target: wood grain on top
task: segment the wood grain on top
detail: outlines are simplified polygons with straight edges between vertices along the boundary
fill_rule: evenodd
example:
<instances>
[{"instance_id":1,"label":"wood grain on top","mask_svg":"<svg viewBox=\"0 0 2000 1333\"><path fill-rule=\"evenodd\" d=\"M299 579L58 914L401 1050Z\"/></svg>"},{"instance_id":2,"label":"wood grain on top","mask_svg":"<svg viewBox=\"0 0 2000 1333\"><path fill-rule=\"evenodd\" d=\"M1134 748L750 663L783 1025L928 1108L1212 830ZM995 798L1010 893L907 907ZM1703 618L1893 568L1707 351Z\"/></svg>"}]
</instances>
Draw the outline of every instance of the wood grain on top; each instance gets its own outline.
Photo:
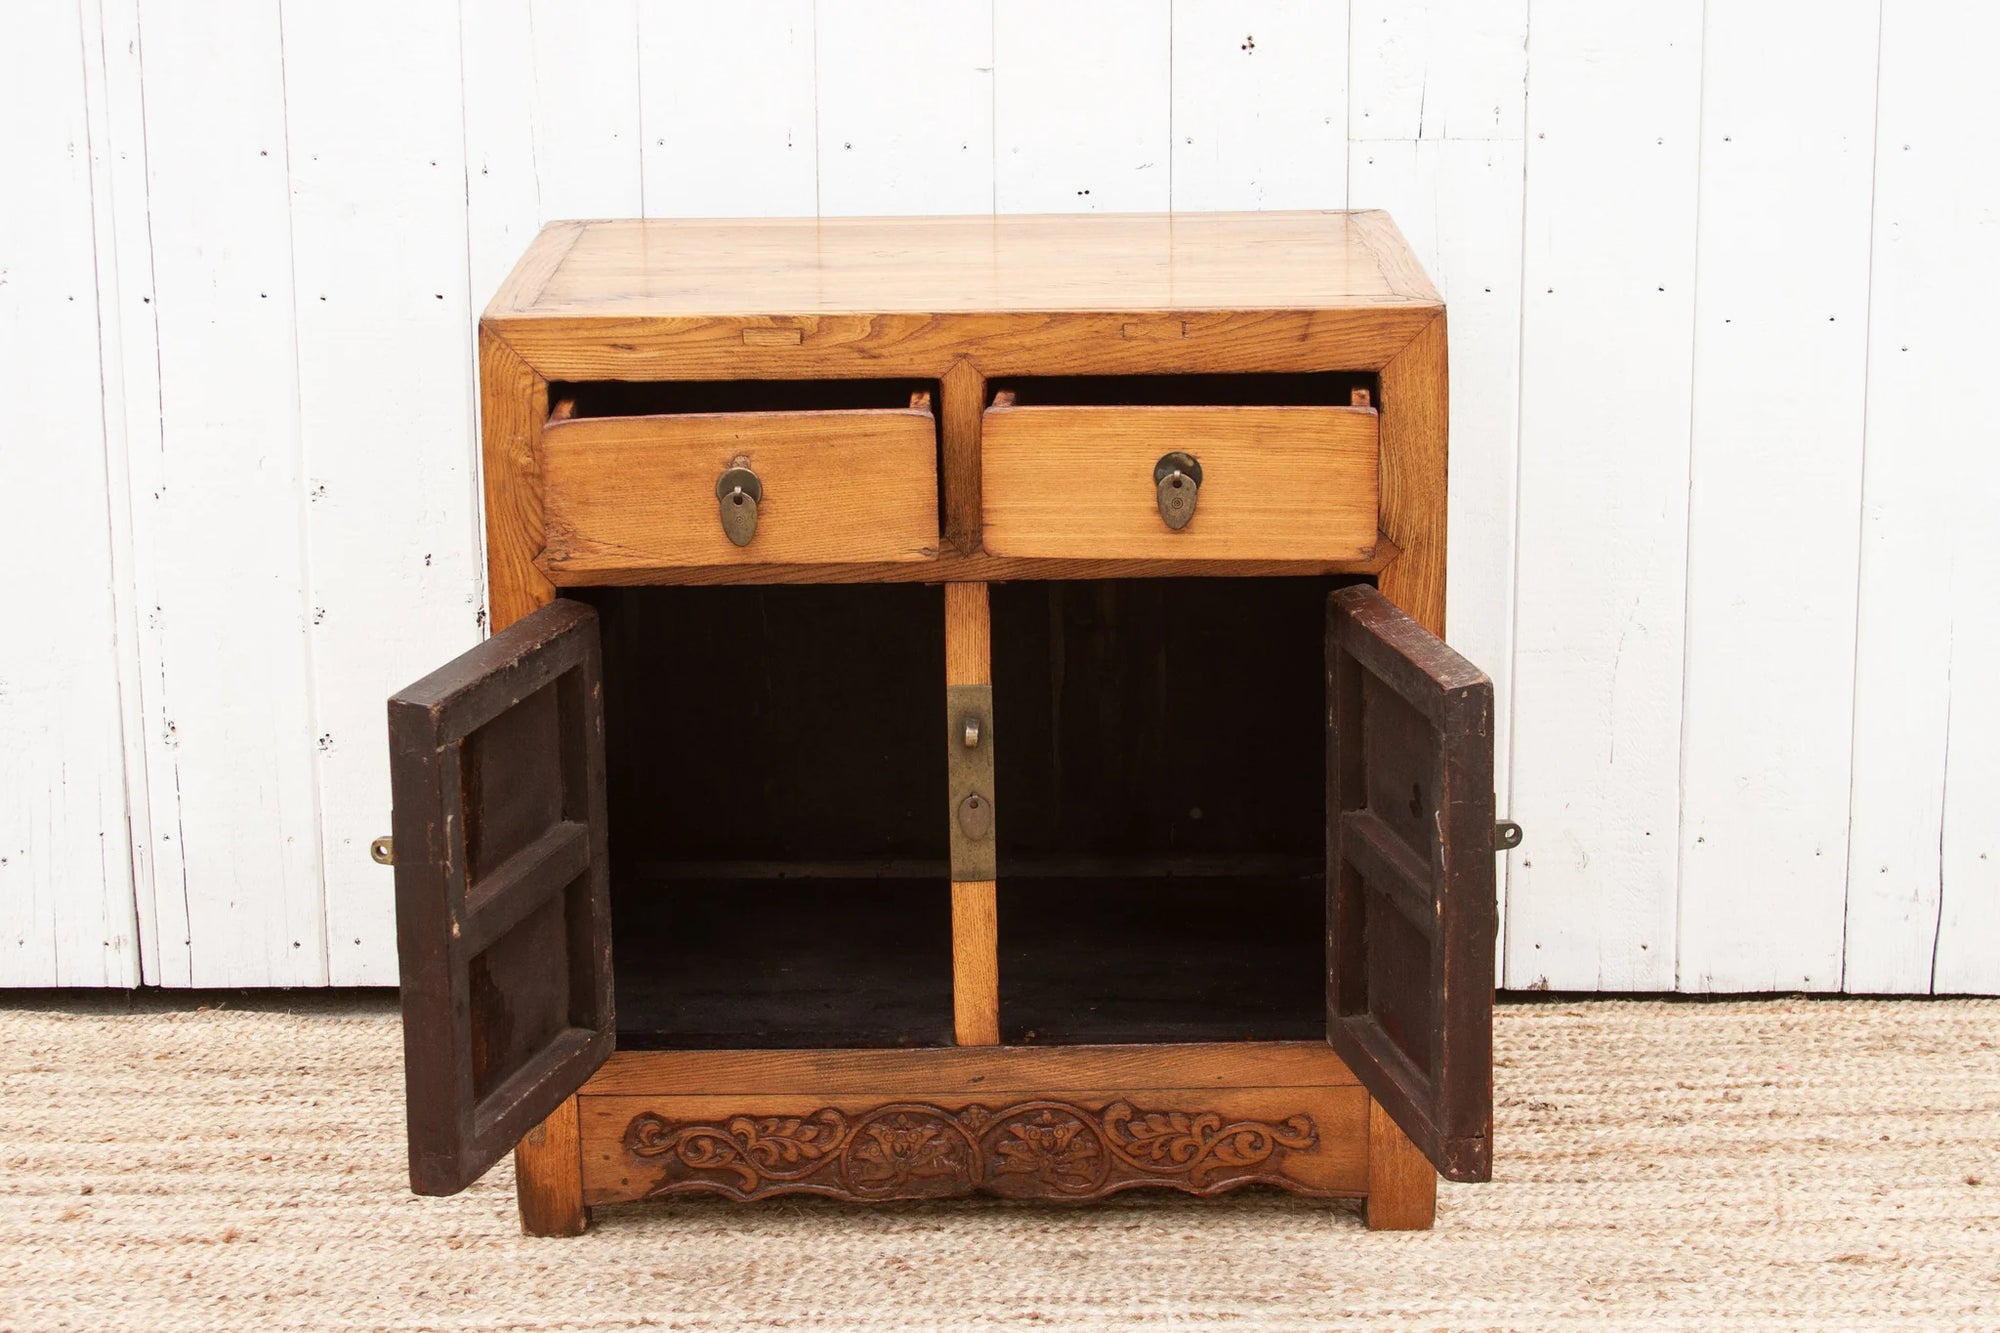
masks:
<instances>
[{"instance_id":1,"label":"wood grain on top","mask_svg":"<svg viewBox=\"0 0 2000 1333\"><path fill-rule=\"evenodd\" d=\"M1176 312L1340 309L1441 303L1386 212L1371 211L1116 215L706 220L673 219L557 222L544 229L488 307L487 318L507 322L536 318L1038 312Z\"/></svg>"}]
</instances>

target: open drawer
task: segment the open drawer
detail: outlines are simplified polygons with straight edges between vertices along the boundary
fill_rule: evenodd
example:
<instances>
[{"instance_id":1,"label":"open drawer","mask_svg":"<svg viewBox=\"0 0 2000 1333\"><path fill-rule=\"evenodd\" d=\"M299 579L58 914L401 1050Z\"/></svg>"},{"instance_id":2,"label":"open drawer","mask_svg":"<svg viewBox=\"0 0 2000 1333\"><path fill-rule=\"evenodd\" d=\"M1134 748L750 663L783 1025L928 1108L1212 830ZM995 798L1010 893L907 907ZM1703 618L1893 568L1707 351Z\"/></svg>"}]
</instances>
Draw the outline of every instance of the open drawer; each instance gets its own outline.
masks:
<instances>
[{"instance_id":1,"label":"open drawer","mask_svg":"<svg viewBox=\"0 0 2000 1333\"><path fill-rule=\"evenodd\" d=\"M545 567L568 578L600 573L616 581L644 570L753 564L798 565L926 561L936 557L938 541L937 431L929 389L903 381L550 386L554 409L541 435Z\"/></svg>"},{"instance_id":2,"label":"open drawer","mask_svg":"<svg viewBox=\"0 0 2000 1333\"><path fill-rule=\"evenodd\" d=\"M1378 541L1378 426L1366 393L1329 374L1024 380L998 387L982 421L983 539L987 553L1004 557L1347 561L1370 558Z\"/></svg>"}]
</instances>

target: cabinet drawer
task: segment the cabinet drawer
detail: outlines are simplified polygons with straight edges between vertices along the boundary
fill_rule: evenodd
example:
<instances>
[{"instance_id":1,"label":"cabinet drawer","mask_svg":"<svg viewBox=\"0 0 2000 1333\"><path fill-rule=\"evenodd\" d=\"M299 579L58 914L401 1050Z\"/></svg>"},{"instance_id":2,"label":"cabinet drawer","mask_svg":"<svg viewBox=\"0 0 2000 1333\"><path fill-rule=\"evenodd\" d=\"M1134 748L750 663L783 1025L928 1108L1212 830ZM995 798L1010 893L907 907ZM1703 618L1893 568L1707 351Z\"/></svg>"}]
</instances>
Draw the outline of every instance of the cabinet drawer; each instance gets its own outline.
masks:
<instances>
[{"instance_id":1,"label":"cabinet drawer","mask_svg":"<svg viewBox=\"0 0 2000 1333\"><path fill-rule=\"evenodd\" d=\"M928 394L915 394L907 407L782 411L706 412L551 419L542 433L545 565L567 574L750 564L804 565L934 560L938 543L937 432ZM733 467L748 467L761 487L753 535L739 547L723 529L717 487L720 476Z\"/></svg>"},{"instance_id":2,"label":"cabinet drawer","mask_svg":"<svg viewBox=\"0 0 2000 1333\"><path fill-rule=\"evenodd\" d=\"M984 549L997 557L1354 560L1371 555L1377 542L1377 415L1372 408L1325 405L1036 405L1015 402L1003 393L985 413L981 440ZM1160 511L1154 470L1165 454L1192 455L1202 473L1193 517L1179 530L1169 528Z\"/></svg>"}]
</instances>

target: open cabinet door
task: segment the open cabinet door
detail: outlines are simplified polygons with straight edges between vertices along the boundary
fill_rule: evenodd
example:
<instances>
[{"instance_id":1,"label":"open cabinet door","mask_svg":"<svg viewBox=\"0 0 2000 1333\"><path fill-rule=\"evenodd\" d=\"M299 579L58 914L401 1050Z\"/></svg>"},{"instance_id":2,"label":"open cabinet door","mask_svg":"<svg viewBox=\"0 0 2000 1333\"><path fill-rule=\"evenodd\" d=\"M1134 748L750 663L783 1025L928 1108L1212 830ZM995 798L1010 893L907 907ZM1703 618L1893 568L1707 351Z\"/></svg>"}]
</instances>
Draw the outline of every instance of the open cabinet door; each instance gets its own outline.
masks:
<instances>
[{"instance_id":1,"label":"open cabinet door","mask_svg":"<svg viewBox=\"0 0 2000 1333\"><path fill-rule=\"evenodd\" d=\"M1382 1106L1447 1179L1466 1181L1489 1179L1491 1160L1491 1029L1496 912L1494 863L1493 694L1490 679L1369 585L1338 589L1329 599L1326 646L1328 681L1328 1040Z\"/></svg>"},{"instance_id":2,"label":"open cabinet door","mask_svg":"<svg viewBox=\"0 0 2000 1333\"><path fill-rule=\"evenodd\" d=\"M419 1194L451 1194L472 1183L575 1091L612 1051L614 1030L607 857L601 653L596 612L579 602L558 600L516 623L388 701L395 873L411 1184Z\"/></svg>"}]
</instances>

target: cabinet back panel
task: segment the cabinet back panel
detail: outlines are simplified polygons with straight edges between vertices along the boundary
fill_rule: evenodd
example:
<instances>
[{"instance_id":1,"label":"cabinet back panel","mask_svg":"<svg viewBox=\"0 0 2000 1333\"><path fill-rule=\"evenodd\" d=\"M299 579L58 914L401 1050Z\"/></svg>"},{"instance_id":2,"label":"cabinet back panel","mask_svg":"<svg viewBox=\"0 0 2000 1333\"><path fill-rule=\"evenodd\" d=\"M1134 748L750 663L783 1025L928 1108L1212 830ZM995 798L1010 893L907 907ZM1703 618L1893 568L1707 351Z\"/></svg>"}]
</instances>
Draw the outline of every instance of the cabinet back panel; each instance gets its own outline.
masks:
<instances>
[{"instance_id":1,"label":"cabinet back panel","mask_svg":"<svg viewBox=\"0 0 2000 1333\"><path fill-rule=\"evenodd\" d=\"M1323 858L1325 767L1324 617L1326 593L1350 579L1287 579L1155 579L1079 582L1025 582L994 587L992 595L998 831L1001 876L1007 878L1010 860L1069 856L1166 858L1247 855L1298 858L1309 868Z\"/></svg>"},{"instance_id":2,"label":"cabinet back panel","mask_svg":"<svg viewBox=\"0 0 2000 1333\"><path fill-rule=\"evenodd\" d=\"M946 782L939 720L943 673L943 593L920 585L657 587L576 590L602 615L611 854L618 868L693 861L811 861L946 857L946 826L939 807Z\"/></svg>"}]
</instances>

